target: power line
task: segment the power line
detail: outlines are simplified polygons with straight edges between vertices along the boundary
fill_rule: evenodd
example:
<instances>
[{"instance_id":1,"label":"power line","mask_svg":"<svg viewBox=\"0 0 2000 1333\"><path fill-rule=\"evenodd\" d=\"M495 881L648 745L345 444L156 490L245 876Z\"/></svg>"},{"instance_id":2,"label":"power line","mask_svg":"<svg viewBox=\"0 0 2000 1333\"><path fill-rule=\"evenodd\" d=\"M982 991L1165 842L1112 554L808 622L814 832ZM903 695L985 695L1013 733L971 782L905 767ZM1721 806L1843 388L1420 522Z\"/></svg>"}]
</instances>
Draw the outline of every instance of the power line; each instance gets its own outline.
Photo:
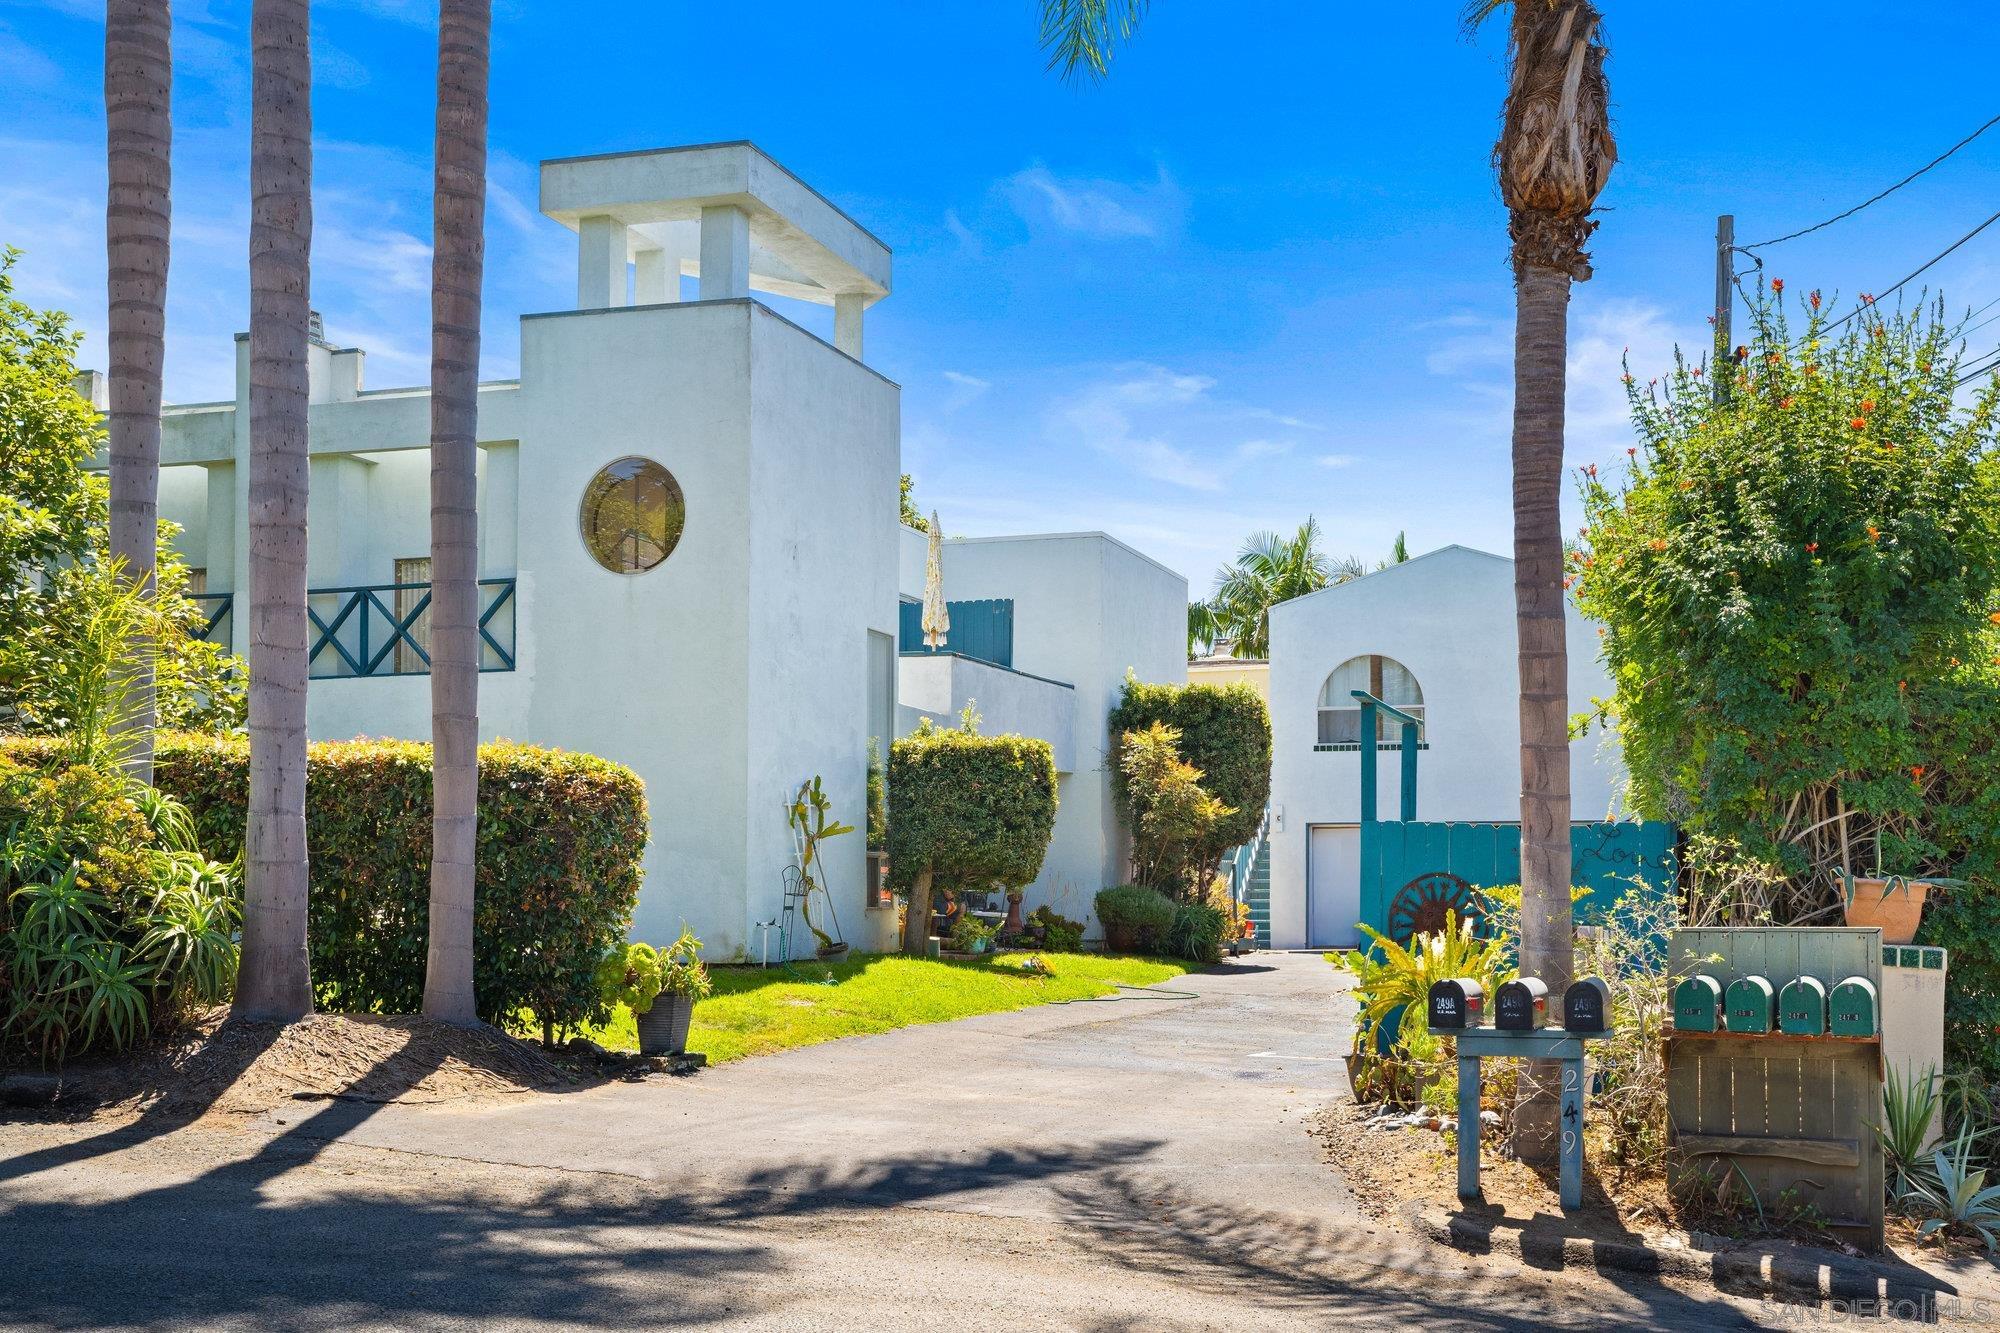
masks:
<instances>
[{"instance_id":1,"label":"power line","mask_svg":"<svg viewBox=\"0 0 2000 1333\"><path fill-rule=\"evenodd\" d=\"M1888 288L1864 299L1861 305L1841 318L1826 325L1821 332L1831 332L1859 316L1872 305L1893 294L1938 263L2000 219L2000 212L1996 212L1946 248Z\"/></svg>"},{"instance_id":2,"label":"power line","mask_svg":"<svg viewBox=\"0 0 2000 1333\"><path fill-rule=\"evenodd\" d=\"M1914 181L1958 152L2000 122L2000 115L1996 115L1943 153L1909 175L1859 204L1835 216L1813 225L1775 239L1737 247L1741 251L1748 252L1782 243L1820 230L1853 216Z\"/></svg>"}]
</instances>

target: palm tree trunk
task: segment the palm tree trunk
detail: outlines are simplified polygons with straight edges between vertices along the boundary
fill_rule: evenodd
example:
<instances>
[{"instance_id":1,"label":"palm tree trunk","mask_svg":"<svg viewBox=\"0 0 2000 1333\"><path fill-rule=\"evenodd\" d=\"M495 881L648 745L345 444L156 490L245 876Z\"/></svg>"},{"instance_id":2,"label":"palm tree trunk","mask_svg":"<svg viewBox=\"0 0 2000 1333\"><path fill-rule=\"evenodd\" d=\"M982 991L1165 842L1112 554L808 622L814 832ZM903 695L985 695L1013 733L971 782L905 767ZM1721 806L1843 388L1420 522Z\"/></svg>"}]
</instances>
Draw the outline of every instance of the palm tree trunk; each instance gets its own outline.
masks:
<instances>
[{"instance_id":1,"label":"palm tree trunk","mask_svg":"<svg viewBox=\"0 0 2000 1333\"><path fill-rule=\"evenodd\" d=\"M150 593L153 587L158 535L157 513L165 294L170 252L171 26L168 0L107 0L104 84L107 121L108 188L106 218L108 277L110 552L130 581ZM116 722L129 771L151 783L155 701L153 644L136 642L124 675L125 701Z\"/></svg>"},{"instance_id":2,"label":"palm tree trunk","mask_svg":"<svg viewBox=\"0 0 2000 1333\"><path fill-rule=\"evenodd\" d=\"M435 145L431 477L431 674L434 786L433 846L424 1014L461 1025L475 1022L473 955L478 760L477 382L480 336L491 0L441 0Z\"/></svg>"},{"instance_id":3,"label":"palm tree trunk","mask_svg":"<svg viewBox=\"0 0 2000 1333\"><path fill-rule=\"evenodd\" d=\"M1513 448L1516 601L1520 691L1522 919L1521 970L1548 983L1553 1004L1569 982L1572 963L1570 797L1566 631L1560 503L1563 469L1569 272L1530 263L1518 263ZM1557 1151L1557 1063L1536 1061L1529 1067L1531 1090L1516 1109L1515 1149L1524 1161L1550 1161Z\"/></svg>"},{"instance_id":4,"label":"palm tree trunk","mask_svg":"<svg viewBox=\"0 0 2000 1333\"><path fill-rule=\"evenodd\" d=\"M246 891L242 959L234 1011L240 1017L289 1021L312 1012L307 944L308 854L306 831L307 547L308 459L307 434L311 181L311 77L308 0L253 0L253 67L250 369L249 586L250 623L249 684L250 779L246 839Z\"/></svg>"}]
</instances>

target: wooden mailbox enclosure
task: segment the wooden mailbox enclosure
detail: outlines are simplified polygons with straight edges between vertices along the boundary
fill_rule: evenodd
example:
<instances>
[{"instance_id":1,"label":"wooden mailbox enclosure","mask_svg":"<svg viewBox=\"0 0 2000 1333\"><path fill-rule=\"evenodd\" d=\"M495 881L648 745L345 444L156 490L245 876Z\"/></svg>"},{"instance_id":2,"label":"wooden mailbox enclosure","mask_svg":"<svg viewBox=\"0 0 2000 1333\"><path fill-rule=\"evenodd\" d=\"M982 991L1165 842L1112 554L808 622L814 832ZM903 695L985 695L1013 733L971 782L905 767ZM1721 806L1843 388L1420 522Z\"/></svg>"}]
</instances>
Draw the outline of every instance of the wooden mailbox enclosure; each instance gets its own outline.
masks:
<instances>
[{"instance_id":1,"label":"wooden mailbox enclosure","mask_svg":"<svg viewBox=\"0 0 2000 1333\"><path fill-rule=\"evenodd\" d=\"M1807 1204L1848 1239L1879 1250L1883 1235L1884 1162L1873 1128L1882 1113L1881 1038L1681 1032L1669 1038L1667 1054L1669 1130L1674 1181L1698 1172L1729 1178L1738 1192L1747 1179L1766 1211ZM1877 928L1686 928L1671 933L1675 973L1706 972L1726 986L1746 976L1763 976L1782 983L1803 975L1815 978L1830 992L1847 977L1861 976L1880 989L1881 945Z\"/></svg>"}]
</instances>

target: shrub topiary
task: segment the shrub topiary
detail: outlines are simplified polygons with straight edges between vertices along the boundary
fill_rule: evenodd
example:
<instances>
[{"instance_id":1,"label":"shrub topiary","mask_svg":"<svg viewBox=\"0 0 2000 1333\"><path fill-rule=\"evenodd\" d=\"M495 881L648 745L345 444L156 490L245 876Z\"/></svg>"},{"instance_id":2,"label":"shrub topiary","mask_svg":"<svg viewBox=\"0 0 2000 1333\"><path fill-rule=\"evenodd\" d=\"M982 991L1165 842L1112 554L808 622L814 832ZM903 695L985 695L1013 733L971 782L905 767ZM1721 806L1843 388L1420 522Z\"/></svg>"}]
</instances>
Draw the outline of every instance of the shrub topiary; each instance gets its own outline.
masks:
<instances>
[{"instance_id":1,"label":"shrub topiary","mask_svg":"<svg viewBox=\"0 0 2000 1333\"><path fill-rule=\"evenodd\" d=\"M1052 748L1046 741L1013 735L982 737L967 728L936 728L927 718L916 731L892 744L888 779L890 883L908 894L905 951L921 955L929 932L933 883L985 888L996 883L1012 889L1027 885L1039 875L1053 829L1057 805L1057 787Z\"/></svg>"},{"instance_id":2,"label":"shrub topiary","mask_svg":"<svg viewBox=\"0 0 2000 1333\"><path fill-rule=\"evenodd\" d=\"M1122 885L1099 892L1094 900L1096 914L1105 932L1105 945L1108 952L1156 953L1165 949L1175 920L1176 905L1156 890L1136 885Z\"/></svg>"},{"instance_id":3,"label":"shrub topiary","mask_svg":"<svg viewBox=\"0 0 2000 1333\"><path fill-rule=\"evenodd\" d=\"M1228 809L1196 849L1196 860L1212 868L1228 850L1254 838L1270 793L1272 737L1268 711L1263 699L1247 684L1181 686L1143 683L1128 673L1120 701L1109 717L1113 740L1161 722L1180 732L1176 746L1179 758L1199 771L1201 787ZM1129 825L1134 817L1126 775L1114 772L1114 793Z\"/></svg>"},{"instance_id":4,"label":"shrub topiary","mask_svg":"<svg viewBox=\"0 0 2000 1333\"><path fill-rule=\"evenodd\" d=\"M531 1007L546 1033L595 1018L603 1011L596 969L607 953L625 941L639 885L648 825L642 782L629 769L596 757L508 743L481 745L474 950L477 1012L500 1023ZM308 747L307 808L311 880L308 928L311 970L318 1005L336 1011L410 1013L421 1009L427 946L431 834L430 747L417 741L318 742ZM155 749L155 784L187 807L203 850L223 860L241 856L245 827L249 745L244 738L162 734ZM54 757L49 742L8 741L5 753L41 767Z\"/></svg>"}]
</instances>

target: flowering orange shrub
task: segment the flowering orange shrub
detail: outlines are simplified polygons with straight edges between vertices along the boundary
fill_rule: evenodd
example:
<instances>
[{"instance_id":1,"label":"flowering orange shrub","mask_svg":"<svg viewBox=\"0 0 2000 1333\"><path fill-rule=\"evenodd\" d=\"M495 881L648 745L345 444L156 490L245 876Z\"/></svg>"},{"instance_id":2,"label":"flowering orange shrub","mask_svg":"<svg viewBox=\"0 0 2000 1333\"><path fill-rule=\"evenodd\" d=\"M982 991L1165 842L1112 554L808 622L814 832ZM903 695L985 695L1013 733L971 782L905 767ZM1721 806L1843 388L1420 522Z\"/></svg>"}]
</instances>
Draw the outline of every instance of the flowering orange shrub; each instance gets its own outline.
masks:
<instances>
[{"instance_id":1,"label":"flowering orange shrub","mask_svg":"<svg viewBox=\"0 0 2000 1333\"><path fill-rule=\"evenodd\" d=\"M1967 946L1992 954L1985 979L1952 961L1957 1000L2000 1009L2000 698L2000 460L1994 442L2000 387L1992 381L1958 392L1958 337L1938 306L1894 314L1868 302L1839 330L1809 297L1801 329L1792 327L1776 279L1752 307L1753 341L1704 380L1685 359L1652 384L1627 384L1638 443L1622 476L1579 477L1587 522L1569 572L1580 609L1604 625L1603 649L1616 686L1615 712L1639 812L1738 843L1793 878L1800 902L1832 903L1831 865L1872 866L1878 850L1888 871L1966 876L1974 883L1930 914L1941 931L1963 912Z\"/></svg>"}]
</instances>

